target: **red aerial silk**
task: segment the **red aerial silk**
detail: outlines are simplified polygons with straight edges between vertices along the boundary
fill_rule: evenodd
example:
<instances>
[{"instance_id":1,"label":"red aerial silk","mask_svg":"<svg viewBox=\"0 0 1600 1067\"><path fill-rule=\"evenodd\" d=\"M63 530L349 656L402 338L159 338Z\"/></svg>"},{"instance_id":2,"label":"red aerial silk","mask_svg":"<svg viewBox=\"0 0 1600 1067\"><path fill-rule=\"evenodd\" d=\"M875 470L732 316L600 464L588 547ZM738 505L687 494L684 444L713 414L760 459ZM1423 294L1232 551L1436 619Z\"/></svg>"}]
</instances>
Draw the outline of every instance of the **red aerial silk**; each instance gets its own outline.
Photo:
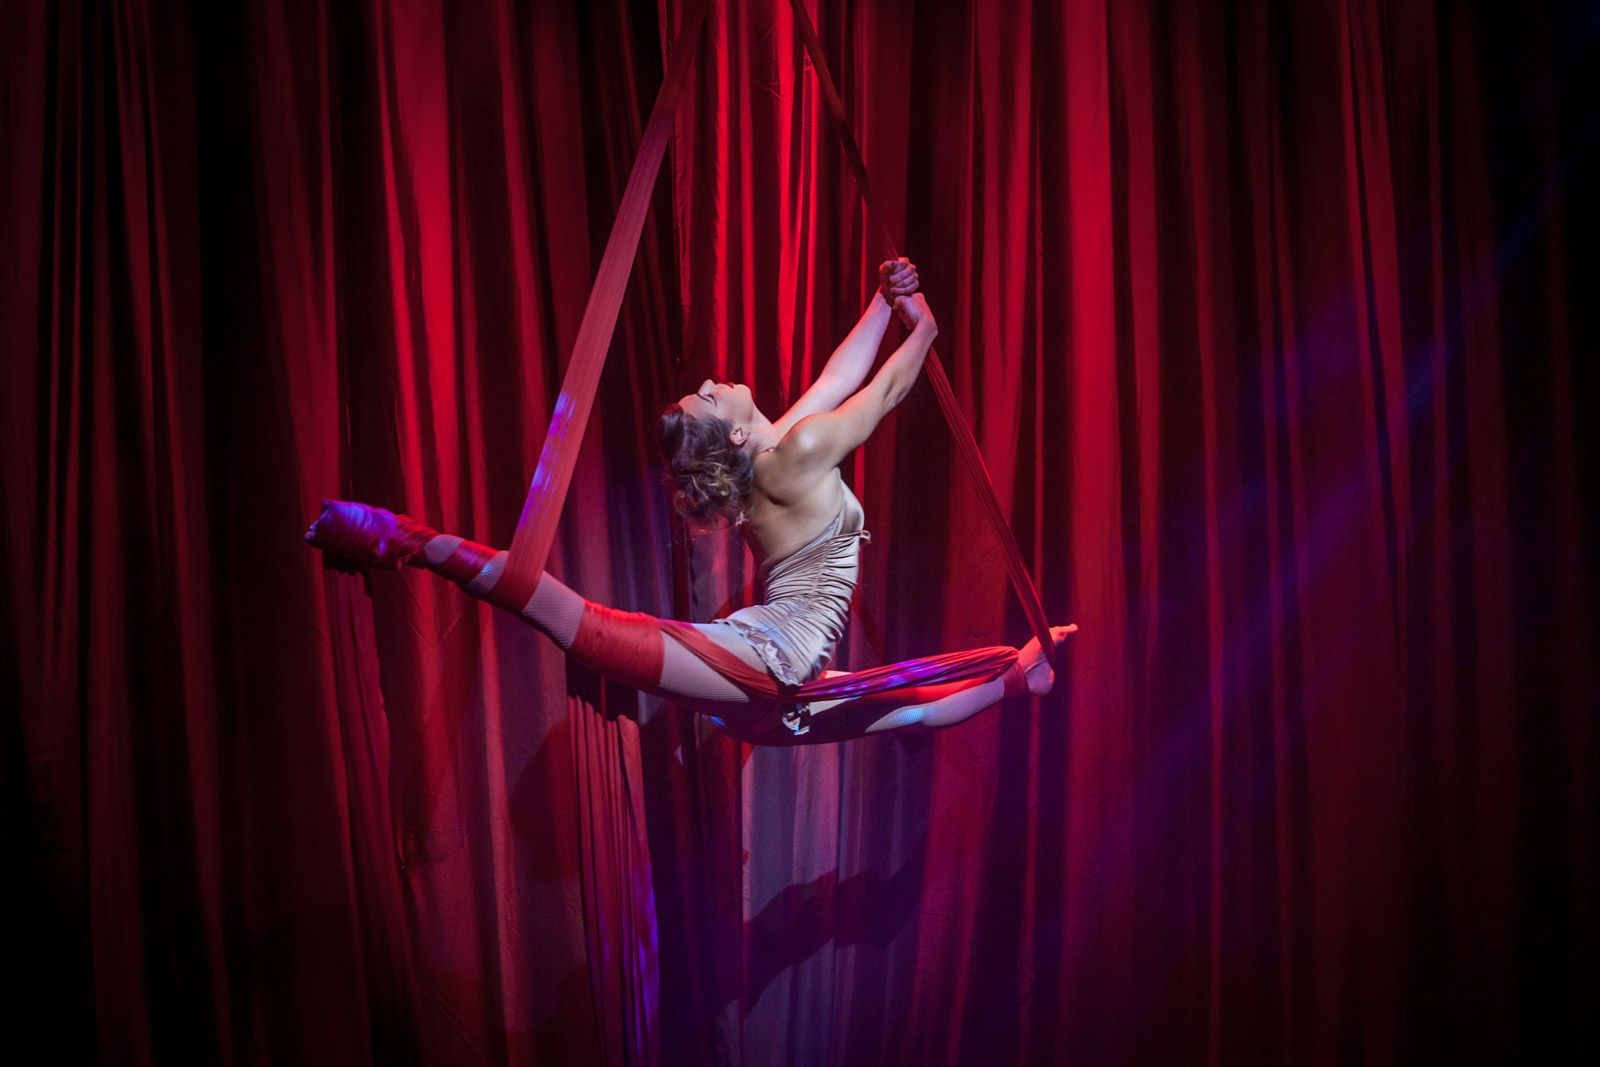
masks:
<instances>
[{"instance_id":1,"label":"red aerial silk","mask_svg":"<svg viewBox=\"0 0 1600 1067\"><path fill-rule=\"evenodd\" d=\"M831 674L796 687L783 686L767 672L753 668L690 624L664 619L660 621L662 632L680 642L690 651L750 694L772 700L801 703L817 700L849 699L939 683L999 676L1018 660L1018 650L1008 646L993 646L918 658L854 672Z\"/></svg>"},{"instance_id":2,"label":"red aerial silk","mask_svg":"<svg viewBox=\"0 0 1600 1067\"><path fill-rule=\"evenodd\" d=\"M643 136L586 308L512 543L501 589L514 602L524 602L532 596L549 554L617 320L627 282L636 254L655 181L671 133L676 102L687 79L689 65L710 0L699 0L687 15L673 47L672 57Z\"/></svg>"},{"instance_id":3,"label":"red aerial silk","mask_svg":"<svg viewBox=\"0 0 1600 1067\"><path fill-rule=\"evenodd\" d=\"M709 2L700 0L685 19L631 172L584 315L513 541L501 587L510 602L524 602L532 595L546 562L620 310L622 297L639 242L655 179L670 135L673 112L688 75L689 59ZM1002 510L973 435L936 353L930 349L925 366L986 515L1000 542L1011 579L1036 637L1045 650L1055 650L1042 602ZM790 3L869 216L876 222L883 246L891 258L897 254L895 244L872 198L866 168L814 28L800 0ZM899 688L936 667L944 658L933 657L907 673L895 664L845 687L857 696L868 690ZM700 657L720 669L731 658L703 649ZM738 683L758 692L765 683ZM741 673L753 678L756 673L740 663ZM810 695L823 700L822 691Z\"/></svg>"}]
</instances>

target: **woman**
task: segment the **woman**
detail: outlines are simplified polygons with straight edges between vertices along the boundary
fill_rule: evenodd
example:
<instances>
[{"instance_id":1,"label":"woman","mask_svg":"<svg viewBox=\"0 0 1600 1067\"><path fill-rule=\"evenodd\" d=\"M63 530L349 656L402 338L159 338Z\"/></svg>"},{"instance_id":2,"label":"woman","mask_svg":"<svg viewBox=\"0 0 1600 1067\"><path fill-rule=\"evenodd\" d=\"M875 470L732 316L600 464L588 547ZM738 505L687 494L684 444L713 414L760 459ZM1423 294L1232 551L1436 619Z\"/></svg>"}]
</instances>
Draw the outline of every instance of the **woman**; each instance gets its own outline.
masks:
<instances>
[{"instance_id":1,"label":"woman","mask_svg":"<svg viewBox=\"0 0 1600 1067\"><path fill-rule=\"evenodd\" d=\"M662 443L679 490L678 507L693 518L725 515L741 527L763 571L764 602L692 629L787 690L823 675L844 627L858 572L859 541L868 538L861 506L840 477L839 465L910 391L938 329L918 286L916 268L904 259L880 266L880 290L812 387L779 420L771 421L756 406L746 385L707 381L662 413ZM883 696L795 703L770 699L715 667L684 628L589 602L545 572L527 604L498 603L494 594L507 554L433 530L378 508L334 502L306 535L311 544L364 565L419 565L441 572L471 593L517 613L599 672L644 690L686 701L732 734L755 743L824 742L912 724L941 726L959 722L1012 693L1047 693L1054 682L1048 658L1035 639L1019 651L1016 663L1000 678L961 681ZM893 307L910 331L908 337L863 389ZM1057 627L1051 633L1058 644L1074 627Z\"/></svg>"}]
</instances>

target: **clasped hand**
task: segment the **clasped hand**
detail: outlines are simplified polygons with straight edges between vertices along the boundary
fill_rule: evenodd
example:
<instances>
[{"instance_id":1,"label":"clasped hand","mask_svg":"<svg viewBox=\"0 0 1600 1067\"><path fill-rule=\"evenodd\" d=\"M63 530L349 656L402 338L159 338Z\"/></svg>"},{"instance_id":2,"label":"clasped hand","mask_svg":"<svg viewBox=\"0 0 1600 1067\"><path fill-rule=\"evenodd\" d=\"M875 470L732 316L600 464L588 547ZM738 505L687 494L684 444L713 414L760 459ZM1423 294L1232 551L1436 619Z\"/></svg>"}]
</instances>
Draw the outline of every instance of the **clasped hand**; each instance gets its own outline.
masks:
<instances>
[{"instance_id":1,"label":"clasped hand","mask_svg":"<svg viewBox=\"0 0 1600 1067\"><path fill-rule=\"evenodd\" d=\"M916 266L903 256L895 260L884 261L879 268L880 290L886 302L893 304L897 298L909 296L919 291L920 286Z\"/></svg>"},{"instance_id":2,"label":"clasped hand","mask_svg":"<svg viewBox=\"0 0 1600 1067\"><path fill-rule=\"evenodd\" d=\"M916 266L904 256L894 260L883 261L879 268L881 293L907 328L914 328L928 313L925 299L919 294L920 284Z\"/></svg>"}]
</instances>

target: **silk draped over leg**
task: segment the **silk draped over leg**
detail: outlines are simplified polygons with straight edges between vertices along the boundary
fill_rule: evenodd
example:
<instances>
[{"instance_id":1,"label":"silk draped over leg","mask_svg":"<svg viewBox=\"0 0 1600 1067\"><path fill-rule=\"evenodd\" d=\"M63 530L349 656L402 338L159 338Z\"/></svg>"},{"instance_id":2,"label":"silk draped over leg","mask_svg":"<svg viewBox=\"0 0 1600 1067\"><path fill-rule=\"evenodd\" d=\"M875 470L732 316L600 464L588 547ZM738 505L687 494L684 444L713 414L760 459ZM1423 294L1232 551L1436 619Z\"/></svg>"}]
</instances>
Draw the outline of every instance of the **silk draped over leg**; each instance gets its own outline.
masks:
<instances>
[{"instance_id":1,"label":"silk draped over leg","mask_svg":"<svg viewBox=\"0 0 1600 1067\"><path fill-rule=\"evenodd\" d=\"M966 713L1027 688L1015 648L997 646L916 659L853 673L832 673L800 685L785 684L747 661L694 625L604 606L587 600L545 573L528 597L505 581L508 554L425 526L405 516L358 503L325 500L323 512L305 536L314 547L367 566L423 566L451 580L469 594L516 614L545 632L578 661L608 677L645 692L694 701L699 710L738 711L718 720L727 731L750 743L785 745L827 742L861 734L893 710L931 705L998 678L1005 686ZM710 672L668 669L665 653L667 639L685 649ZM826 725L808 738L813 720ZM811 704L823 702L830 706L813 714Z\"/></svg>"}]
</instances>

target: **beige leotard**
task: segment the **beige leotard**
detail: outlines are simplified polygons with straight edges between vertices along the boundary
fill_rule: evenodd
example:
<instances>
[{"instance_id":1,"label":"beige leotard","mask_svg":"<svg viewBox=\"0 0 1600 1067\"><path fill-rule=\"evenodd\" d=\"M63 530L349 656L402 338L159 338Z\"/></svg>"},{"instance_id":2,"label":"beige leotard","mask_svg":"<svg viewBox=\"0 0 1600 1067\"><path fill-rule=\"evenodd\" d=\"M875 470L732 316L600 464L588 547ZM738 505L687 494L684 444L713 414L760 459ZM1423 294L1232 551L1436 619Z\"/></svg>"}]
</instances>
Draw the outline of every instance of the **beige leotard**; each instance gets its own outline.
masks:
<instances>
[{"instance_id":1,"label":"beige leotard","mask_svg":"<svg viewBox=\"0 0 1600 1067\"><path fill-rule=\"evenodd\" d=\"M772 675L783 684L798 685L816 679L832 660L847 620L859 572L860 542L871 540L870 532L864 529L864 510L847 484L840 480L843 500L837 516L810 542L779 560L766 562L761 568L760 591L764 601L714 621L732 627L750 644Z\"/></svg>"}]
</instances>

